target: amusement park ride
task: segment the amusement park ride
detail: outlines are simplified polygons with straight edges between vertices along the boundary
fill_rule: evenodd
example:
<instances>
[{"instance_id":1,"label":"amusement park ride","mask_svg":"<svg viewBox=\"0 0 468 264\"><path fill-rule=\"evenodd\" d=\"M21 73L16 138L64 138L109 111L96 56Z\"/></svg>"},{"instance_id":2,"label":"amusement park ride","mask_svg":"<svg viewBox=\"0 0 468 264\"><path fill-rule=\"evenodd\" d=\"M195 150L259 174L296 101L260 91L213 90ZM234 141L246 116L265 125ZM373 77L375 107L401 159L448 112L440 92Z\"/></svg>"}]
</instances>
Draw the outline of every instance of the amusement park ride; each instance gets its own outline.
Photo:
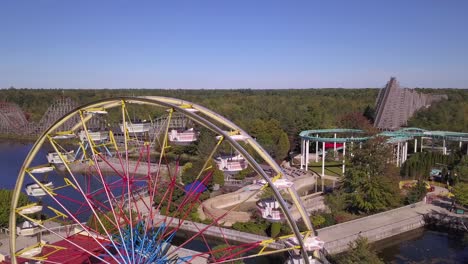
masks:
<instances>
[{"instance_id":1,"label":"amusement park ride","mask_svg":"<svg viewBox=\"0 0 468 264\"><path fill-rule=\"evenodd\" d=\"M385 142L392 146L393 153L393 162L398 168L406 161L410 154L409 143L413 145L413 153L421 152L425 149L431 151L441 151L444 156L448 154L450 150L449 145L454 149L461 150L464 144L468 155L468 133L445 131L430 131L418 128L404 128L394 131L385 131L373 136L369 136L365 135L365 131L357 129L349 129L337 128L335 129L329 129L309 130L303 131L299 134L301 141L300 168L307 171L311 158L310 145L315 144L315 163L321 161L322 167L320 176L322 181L322 192L324 189L324 180L326 177L337 178L333 176L326 175L326 157L333 153L334 156L340 156L342 164L342 174L345 174L346 164L346 157L353 157L353 150L357 147L361 148L363 142L377 136L385 138Z\"/></svg>"},{"instance_id":2,"label":"amusement park ride","mask_svg":"<svg viewBox=\"0 0 468 264\"><path fill-rule=\"evenodd\" d=\"M276 254L283 256L288 263L327 263L323 253L323 242L318 238L293 182L255 140L235 124L216 113L199 105L173 98L148 96L107 99L79 107L64 116L47 129L37 141L26 158L18 177L12 198L9 230L17 230L17 236L10 235L10 253L5 262L18 263L221 263ZM202 194L210 191L214 169L209 163L226 173L233 173L249 168L257 174L258 182L247 192L235 196L242 197L232 208L210 214L215 211L205 210ZM252 199L256 199L254 206L263 218L271 222L282 222L290 227L291 233L274 238L257 236L229 229L223 224ZM181 183L182 165L179 156L169 153L173 145L185 145L198 141L201 131L206 131L213 140L210 153L203 157L198 157L204 165L189 184ZM157 113L166 112L164 119L132 122L127 112L140 107L151 108ZM89 127L95 118L106 121L107 126L97 132ZM256 198L267 188L272 189L272 198L264 199ZM29 204L22 206L18 205L21 192L29 196ZM221 155L220 145L233 150L232 155ZM204 214L204 221L195 216L198 211ZM298 219L305 223L301 230L297 224ZM268 173L261 164L266 164L271 168ZM293 208L299 217L292 217ZM219 242L213 244L213 235ZM244 240L236 240L236 236Z\"/></svg>"}]
</instances>

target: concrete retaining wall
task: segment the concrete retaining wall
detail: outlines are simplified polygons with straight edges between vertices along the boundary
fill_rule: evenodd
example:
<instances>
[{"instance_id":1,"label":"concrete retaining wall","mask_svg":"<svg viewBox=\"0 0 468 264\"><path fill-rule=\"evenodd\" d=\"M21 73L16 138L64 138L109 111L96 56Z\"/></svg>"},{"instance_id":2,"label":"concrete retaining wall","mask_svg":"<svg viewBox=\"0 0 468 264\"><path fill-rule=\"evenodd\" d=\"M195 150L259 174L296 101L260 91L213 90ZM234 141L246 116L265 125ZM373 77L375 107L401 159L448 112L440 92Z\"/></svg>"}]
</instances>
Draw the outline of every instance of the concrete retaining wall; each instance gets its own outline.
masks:
<instances>
[{"instance_id":1,"label":"concrete retaining wall","mask_svg":"<svg viewBox=\"0 0 468 264\"><path fill-rule=\"evenodd\" d=\"M342 252L347 250L349 243L354 241L361 236L362 237L366 237L370 242L374 242L386 238L419 228L425 225L424 214L413 216L390 224L363 231L359 231L351 235L330 241L326 241L325 248L329 253L334 254ZM395 209L378 214L340 224L317 230L320 238L320 233L326 232L326 230L335 228L340 225L344 226L352 222L362 222L364 226L366 221L372 221L372 218L378 217L378 215L389 214L387 215L395 214L400 208ZM407 207L416 207L425 203L420 202Z\"/></svg>"},{"instance_id":2,"label":"concrete retaining wall","mask_svg":"<svg viewBox=\"0 0 468 264\"><path fill-rule=\"evenodd\" d=\"M326 243L325 247L328 252L332 254L339 253L347 250L349 246L349 243L354 241L361 236L362 237L366 237L371 242L380 240L422 227L425 223L422 215L420 216L412 217L403 221L399 222L389 225L371 230L366 231L359 233L337 240L331 241Z\"/></svg>"}]
</instances>

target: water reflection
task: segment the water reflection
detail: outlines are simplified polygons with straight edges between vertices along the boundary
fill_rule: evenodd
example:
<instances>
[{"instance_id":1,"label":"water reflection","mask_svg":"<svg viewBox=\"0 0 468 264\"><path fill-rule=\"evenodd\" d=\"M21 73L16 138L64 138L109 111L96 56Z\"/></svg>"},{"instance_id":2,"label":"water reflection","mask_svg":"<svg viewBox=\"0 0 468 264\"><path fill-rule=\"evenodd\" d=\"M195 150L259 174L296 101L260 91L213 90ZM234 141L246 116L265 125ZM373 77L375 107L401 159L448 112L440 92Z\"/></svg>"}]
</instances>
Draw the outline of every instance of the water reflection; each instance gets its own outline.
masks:
<instances>
[{"instance_id":1,"label":"water reflection","mask_svg":"<svg viewBox=\"0 0 468 264\"><path fill-rule=\"evenodd\" d=\"M467 233L461 232L450 232L435 230L421 228L390 238L377 242L374 246L379 252L379 256L387 263L393 263L397 264L404 263L468 263L468 238Z\"/></svg>"}]
</instances>

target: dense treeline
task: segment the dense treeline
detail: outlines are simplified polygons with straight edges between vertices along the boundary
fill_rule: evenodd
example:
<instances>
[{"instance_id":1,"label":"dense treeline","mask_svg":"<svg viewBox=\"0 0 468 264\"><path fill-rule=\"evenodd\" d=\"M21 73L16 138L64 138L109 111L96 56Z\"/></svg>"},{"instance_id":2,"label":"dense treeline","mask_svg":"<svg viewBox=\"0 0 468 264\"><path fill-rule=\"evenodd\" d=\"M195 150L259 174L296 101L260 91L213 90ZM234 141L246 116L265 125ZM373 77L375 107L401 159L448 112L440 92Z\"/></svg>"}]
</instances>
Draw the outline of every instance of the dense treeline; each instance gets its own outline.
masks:
<instances>
[{"instance_id":1,"label":"dense treeline","mask_svg":"<svg viewBox=\"0 0 468 264\"><path fill-rule=\"evenodd\" d=\"M431 130L439 130L460 131L468 132L468 89L437 89L439 90L431 89L425 89L424 92L435 92L448 95L448 100L443 100L434 104L430 107L428 109L422 110L415 114L408 122L408 126L415 127L419 127Z\"/></svg>"},{"instance_id":2,"label":"dense treeline","mask_svg":"<svg viewBox=\"0 0 468 264\"><path fill-rule=\"evenodd\" d=\"M9 223L10 207L11 206L9 206L13 196L13 191L11 190L4 189L0 189L0 228L7 228ZM25 194L21 193L18 199L18 207L24 206L29 203L28 198ZM19 223L22 219L21 217L17 220Z\"/></svg>"},{"instance_id":3,"label":"dense treeline","mask_svg":"<svg viewBox=\"0 0 468 264\"><path fill-rule=\"evenodd\" d=\"M15 102L28 113L33 121L38 121L51 103L53 98L64 95L71 98L80 104L83 104L101 99L120 96L134 96L147 95L166 96L184 99L203 105L225 116L244 128L251 128L253 123L260 124L259 120L267 124L278 123L281 129L285 131L291 140L302 130L316 128L323 128L336 127L340 117L349 112L363 112L366 107L374 105L378 90L374 89L315 89L293 90L174 90L148 89L122 89L112 90L108 89L92 90L29 89L6 89L0 91L0 101Z\"/></svg>"},{"instance_id":4,"label":"dense treeline","mask_svg":"<svg viewBox=\"0 0 468 264\"><path fill-rule=\"evenodd\" d=\"M0 90L0 101L7 101L17 103L28 115L32 121L38 121L51 103L53 98L64 95L71 98L80 104L84 104L101 99L120 96L130 96L151 95L175 97L191 101L205 106L227 117L251 133L259 130L256 125L260 124L265 127L277 126L286 133L290 141L291 148L297 147L295 140L300 131L308 129L331 128L341 126L343 116L355 112L363 113L369 110L368 106L373 107L379 89L301 89L279 90L253 90L249 89L237 90L193 90L135 89L101 89L97 90L75 89L62 90L58 89L10 89ZM438 129L460 131L468 131L466 119L468 109L467 104L468 90L443 89L445 90L425 89L424 92L448 94L449 100L438 103L411 119L409 125L432 129ZM282 135L277 135L273 138L265 138L270 143L278 143L278 139ZM284 153L284 149L279 151Z\"/></svg>"},{"instance_id":5,"label":"dense treeline","mask_svg":"<svg viewBox=\"0 0 468 264\"><path fill-rule=\"evenodd\" d=\"M448 168L452 169L454 165L459 162L460 158L459 153L455 153L450 155L444 155L438 152L420 152L412 154L410 158L404 163L401 169L401 176L408 177L414 179L421 179L425 180L430 174L431 170L434 166L439 167Z\"/></svg>"}]
</instances>

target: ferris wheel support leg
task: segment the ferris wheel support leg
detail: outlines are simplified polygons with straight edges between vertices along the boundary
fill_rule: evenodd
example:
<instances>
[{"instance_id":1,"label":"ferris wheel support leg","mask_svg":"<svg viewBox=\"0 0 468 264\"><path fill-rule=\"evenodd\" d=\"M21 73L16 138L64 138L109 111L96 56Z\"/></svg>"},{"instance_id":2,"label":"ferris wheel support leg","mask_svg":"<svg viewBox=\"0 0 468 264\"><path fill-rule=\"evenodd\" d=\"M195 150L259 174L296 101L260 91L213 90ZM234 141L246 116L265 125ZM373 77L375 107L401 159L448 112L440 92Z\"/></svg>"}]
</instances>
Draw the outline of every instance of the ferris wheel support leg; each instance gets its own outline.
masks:
<instances>
[{"instance_id":1,"label":"ferris wheel support leg","mask_svg":"<svg viewBox=\"0 0 468 264\"><path fill-rule=\"evenodd\" d=\"M308 171L309 158L309 154L310 142L309 140L306 140L306 143L305 147L306 151L305 156L305 170Z\"/></svg>"}]
</instances>

